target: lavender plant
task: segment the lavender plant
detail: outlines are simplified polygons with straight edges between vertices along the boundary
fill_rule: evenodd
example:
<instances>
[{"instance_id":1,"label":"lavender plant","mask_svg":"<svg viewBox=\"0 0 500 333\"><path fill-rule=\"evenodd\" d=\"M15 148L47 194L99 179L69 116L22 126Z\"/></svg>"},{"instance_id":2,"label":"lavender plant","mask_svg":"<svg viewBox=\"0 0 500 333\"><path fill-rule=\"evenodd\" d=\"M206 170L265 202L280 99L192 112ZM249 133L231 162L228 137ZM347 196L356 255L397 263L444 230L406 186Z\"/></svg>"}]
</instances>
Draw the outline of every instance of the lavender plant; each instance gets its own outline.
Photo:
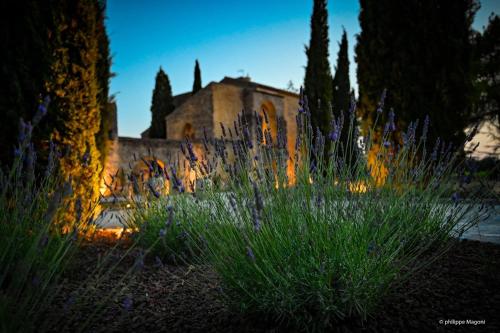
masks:
<instances>
[{"instance_id":1,"label":"lavender plant","mask_svg":"<svg viewBox=\"0 0 500 333\"><path fill-rule=\"evenodd\" d=\"M0 172L0 268L0 331L35 331L35 324L40 320L40 316L52 299L56 284L69 259L74 251L81 225L77 223L71 232L62 233L56 224L60 210L64 207L66 198L72 191L70 183L61 181L57 171L57 148L50 143L48 159L45 170L37 169L36 154L31 138L33 129L46 114L49 100L44 99L31 122L25 122L21 119L19 125L18 144L14 151L15 158L11 167Z\"/></svg>"},{"instance_id":2,"label":"lavender plant","mask_svg":"<svg viewBox=\"0 0 500 333\"><path fill-rule=\"evenodd\" d=\"M285 318L303 326L322 328L334 325L337 320L352 317L366 318L395 284L399 283L448 249L451 237L457 237L487 215L487 209L471 207L478 198L470 195L466 204L463 198L463 182L457 185L456 177L464 166L460 147L454 150L438 140L430 151L426 138L430 120L425 120L419 136L418 122L411 123L401 142L392 139L396 114L391 109L383 135L374 135L378 119L358 145L359 134L354 122L356 103L353 99L348 116L332 117L332 133L324 133L312 128L306 100L302 96L296 121L297 133L294 154L289 152L283 124L277 123L278 132L276 140L262 123L269 120L256 114L251 125L244 122L248 117L239 115L229 136L223 124L223 138L204 140L206 155L212 159L200 158L190 149L184 151L185 158L203 184L212 184L215 177L224 181L222 186L200 186L190 193L163 201L157 198L149 202L138 229L154 230L148 242L165 241L165 249L174 252L179 248L173 238L164 238L173 228L169 221L170 207L177 212L186 212L184 220L190 221L189 246L199 263L208 264L221 276L224 298L239 311L270 314L279 319ZM338 140L343 126L348 126L348 139L346 145ZM384 113L384 97L381 98L377 115ZM325 153L325 141L330 139L329 150Z\"/></svg>"}]
</instances>

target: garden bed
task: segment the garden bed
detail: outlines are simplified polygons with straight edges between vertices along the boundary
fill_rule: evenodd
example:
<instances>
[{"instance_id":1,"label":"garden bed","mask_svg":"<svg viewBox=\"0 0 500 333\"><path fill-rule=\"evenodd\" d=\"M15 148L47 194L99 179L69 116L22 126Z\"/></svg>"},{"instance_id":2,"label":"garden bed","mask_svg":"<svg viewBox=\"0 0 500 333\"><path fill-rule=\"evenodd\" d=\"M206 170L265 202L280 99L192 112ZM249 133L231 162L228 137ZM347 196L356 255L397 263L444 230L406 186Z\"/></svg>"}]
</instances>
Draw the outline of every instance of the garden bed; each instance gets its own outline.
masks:
<instances>
[{"instance_id":1,"label":"garden bed","mask_svg":"<svg viewBox=\"0 0 500 333\"><path fill-rule=\"evenodd\" d=\"M491 332L500 332L498 313L500 306L500 245L471 241L461 241L455 243L449 252L390 293L376 313L364 323L351 319L338 324L339 331L347 332L432 331L441 330ZM108 301L98 315L84 331L101 332L193 332L250 332L293 331L292 327L265 319L261 316L244 316L230 311L219 299L220 287L218 277L205 266L172 266L146 261L144 267L131 277L121 295ZM47 317L57 331L72 331L84 322L89 314L93 312L97 300L118 285L123 284L120 280L135 262L131 255L123 262L107 281L99 286L99 291L80 308L69 308L67 302L70 293L87 278L98 257L109 249L110 244L105 242L95 242L85 246L76 259L73 268L67 272L65 281L61 286L61 292ZM485 321L476 325L464 323L457 326L459 320ZM440 320L456 320L456 324L440 325ZM116 252L116 258L127 249L124 245Z\"/></svg>"}]
</instances>

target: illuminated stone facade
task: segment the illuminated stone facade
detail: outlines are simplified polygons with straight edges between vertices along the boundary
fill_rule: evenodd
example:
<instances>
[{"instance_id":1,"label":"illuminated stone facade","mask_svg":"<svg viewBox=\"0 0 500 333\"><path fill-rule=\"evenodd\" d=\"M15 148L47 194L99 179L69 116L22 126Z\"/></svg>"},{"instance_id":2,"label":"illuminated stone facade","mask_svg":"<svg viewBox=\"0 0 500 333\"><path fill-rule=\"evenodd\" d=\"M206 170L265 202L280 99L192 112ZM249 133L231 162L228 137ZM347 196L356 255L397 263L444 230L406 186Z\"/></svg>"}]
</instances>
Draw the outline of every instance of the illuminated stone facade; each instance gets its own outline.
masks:
<instances>
[{"instance_id":1,"label":"illuminated stone facade","mask_svg":"<svg viewBox=\"0 0 500 333\"><path fill-rule=\"evenodd\" d=\"M279 120L284 122L288 139L288 151L293 157L296 133L296 126L295 117L297 113L299 96L294 93L252 82L247 78L225 78L219 82L212 82L193 95L189 93L174 96L175 110L166 117L166 139L149 139L147 129L141 135L142 139L113 136L107 162L104 180L108 185L113 177L120 179L121 187L127 182L127 177L120 175L122 169L126 175L133 171L138 172L147 167L140 157L149 160L156 160L162 165L169 165L173 163L179 163L183 168L179 146L187 138L192 142L196 155L203 156L202 142L204 127L209 138L220 138L222 135L221 122L227 127L232 127L237 118L238 113L243 112L244 119L250 128L250 133L254 133L255 119L252 114L265 110L270 119L270 129L273 137L277 136L275 123ZM103 193L109 192L103 184ZM185 174L186 177L192 180L192 175Z\"/></svg>"}]
</instances>

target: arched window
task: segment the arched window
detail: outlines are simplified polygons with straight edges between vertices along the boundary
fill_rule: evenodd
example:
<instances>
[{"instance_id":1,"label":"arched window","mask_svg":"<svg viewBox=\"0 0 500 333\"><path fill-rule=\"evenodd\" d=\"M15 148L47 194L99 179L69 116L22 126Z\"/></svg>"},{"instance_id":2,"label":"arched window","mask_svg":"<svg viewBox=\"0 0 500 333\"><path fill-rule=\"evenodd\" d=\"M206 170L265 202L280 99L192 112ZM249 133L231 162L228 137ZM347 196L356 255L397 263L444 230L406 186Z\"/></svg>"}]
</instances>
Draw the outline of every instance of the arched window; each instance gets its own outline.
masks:
<instances>
[{"instance_id":1,"label":"arched window","mask_svg":"<svg viewBox=\"0 0 500 333\"><path fill-rule=\"evenodd\" d=\"M194 140L195 138L195 132L193 127L190 123L186 123L184 126L183 130L183 134L182 136L183 138L187 138L189 140Z\"/></svg>"},{"instance_id":2,"label":"arched window","mask_svg":"<svg viewBox=\"0 0 500 333\"><path fill-rule=\"evenodd\" d=\"M266 136L266 131L270 132L272 143L276 145L277 139L277 117L276 110L273 104L269 101L262 102L260 114L262 118L262 131L264 138L264 144L268 144Z\"/></svg>"},{"instance_id":3,"label":"arched window","mask_svg":"<svg viewBox=\"0 0 500 333\"><path fill-rule=\"evenodd\" d=\"M148 190L148 186L145 185L149 182L157 192L162 193L168 193L168 182L164 175L163 170L165 166L164 162L158 159L151 157L145 157L137 161L132 170L132 174L137 182L141 190Z\"/></svg>"}]
</instances>

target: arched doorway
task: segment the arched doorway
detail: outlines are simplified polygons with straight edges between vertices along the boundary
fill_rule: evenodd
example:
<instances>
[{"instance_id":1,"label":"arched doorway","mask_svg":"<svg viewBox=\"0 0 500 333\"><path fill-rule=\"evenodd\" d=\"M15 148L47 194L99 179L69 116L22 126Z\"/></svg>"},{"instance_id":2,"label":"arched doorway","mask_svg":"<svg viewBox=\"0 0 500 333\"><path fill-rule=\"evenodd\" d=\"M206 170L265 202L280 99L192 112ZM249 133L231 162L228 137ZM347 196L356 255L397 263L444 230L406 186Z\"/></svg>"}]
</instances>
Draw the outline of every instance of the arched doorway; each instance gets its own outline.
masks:
<instances>
[{"instance_id":1,"label":"arched doorway","mask_svg":"<svg viewBox=\"0 0 500 333\"><path fill-rule=\"evenodd\" d=\"M183 133L182 137L191 141L195 139L195 132L194 128L191 123L186 123L184 126L183 130L182 134Z\"/></svg>"},{"instance_id":2,"label":"arched doorway","mask_svg":"<svg viewBox=\"0 0 500 333\"><path fill-rule=\"evenodd\" d=\"M133 167L131 175L134 178L130 180L137 183L133 184L133 192L154 191L158 194L169 194L169 183L164 174L165 166L164 162L158 159L151 157L145 157L138 160Z\"/></svg>"},{"instance_id":3,"label":"arched doorway","mask_svg":"<svg viewBox=\"0 0 500 333\"><path fill-rule=\"evenodd\" d=\"M266 101L261 104L260 114L262 121L262 131L264 138L264 144L271 144L267 140L266 131L269 132L273 144L276 144L277 140L277 118L276 109L271 101Z\"/></svg>"}]
</instances>

